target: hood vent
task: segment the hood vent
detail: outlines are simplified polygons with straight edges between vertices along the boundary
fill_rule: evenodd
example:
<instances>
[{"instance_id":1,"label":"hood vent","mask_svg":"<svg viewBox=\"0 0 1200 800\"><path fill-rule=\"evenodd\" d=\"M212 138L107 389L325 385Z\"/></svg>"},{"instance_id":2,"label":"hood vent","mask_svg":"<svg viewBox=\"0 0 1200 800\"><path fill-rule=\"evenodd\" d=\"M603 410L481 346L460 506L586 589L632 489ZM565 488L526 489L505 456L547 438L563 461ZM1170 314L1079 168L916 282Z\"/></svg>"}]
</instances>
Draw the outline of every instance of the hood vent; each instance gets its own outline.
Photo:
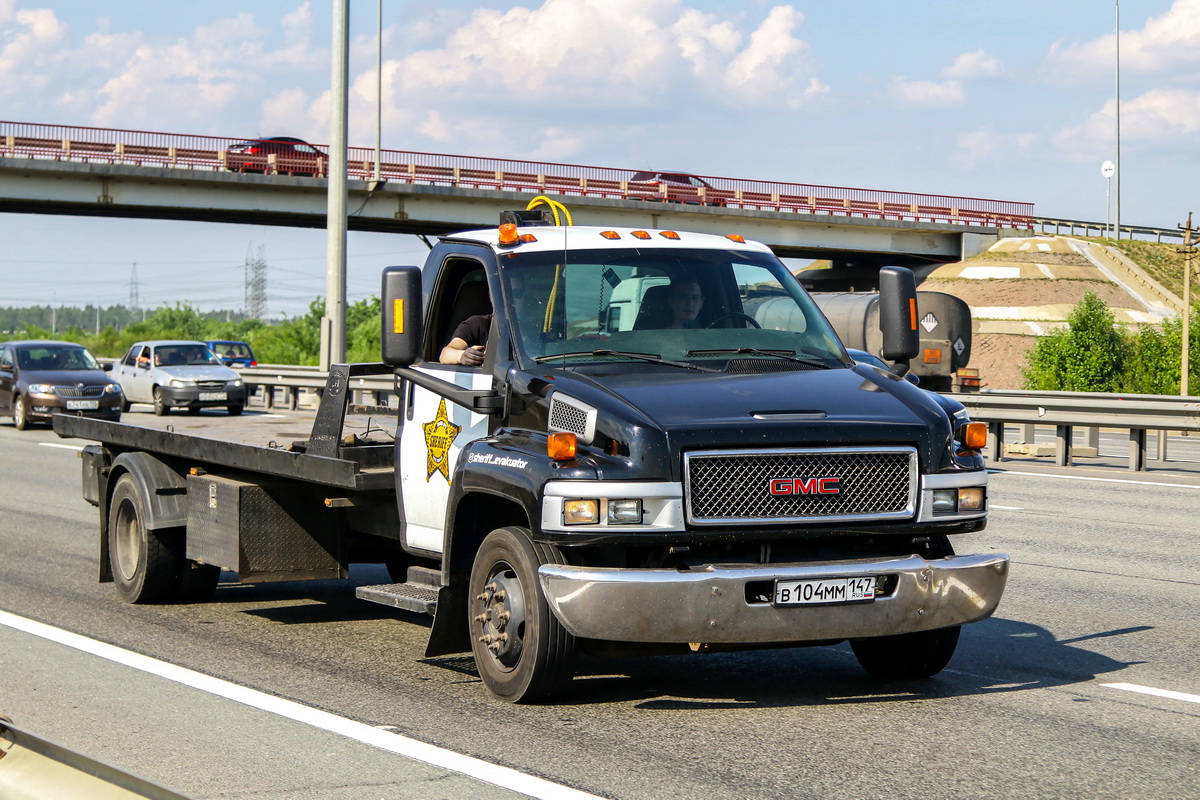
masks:
<instances>
[{"instance_id":1,"label":"hood vent","mask_svg":"<svg viewBox=\"0 0 1200 800\"><path fill-rule=\"evenodd\" d=\"M810 371L816 369L823 369L801 362L782 360L758 358L734 358L727 363L724 372L734 374L761 373L795 371Z\"/></svg>"},{"instance_id":2,"label":"hood vent","mask_svg":"<svg viewBox=\"0 0 1200 800\"><path fill-rule=\"evenodd\" d=\"M556 392L551 398L550 403L548 426L549 432L565 432L574 433L581 444L590 444L594 438L598 412L595 408L583 402Z\"/></svg>"}]
</instances>

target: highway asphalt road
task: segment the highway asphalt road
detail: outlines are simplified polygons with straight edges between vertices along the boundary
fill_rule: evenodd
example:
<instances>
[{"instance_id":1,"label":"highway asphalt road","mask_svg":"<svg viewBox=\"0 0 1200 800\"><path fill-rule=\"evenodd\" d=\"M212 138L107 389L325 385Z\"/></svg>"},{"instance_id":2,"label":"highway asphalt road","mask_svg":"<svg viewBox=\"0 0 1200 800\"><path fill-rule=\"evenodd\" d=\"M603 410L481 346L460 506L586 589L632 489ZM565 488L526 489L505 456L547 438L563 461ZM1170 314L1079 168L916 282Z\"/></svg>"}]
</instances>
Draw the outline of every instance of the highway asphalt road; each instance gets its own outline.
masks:
<instances>
[{"instance_id":1,"label":"highway asphalt road","mask_svg":"<svg viewBox=\"0 0 1200 800\"><path fill-rule=\"evenodd\" d=\"M79 496L78 442L0 424L0 710L25 728L195 798L331 799L545 797L695 800L722 798L1108 798L1200 796L1200 474L1163 468L1140 476L1121 469L1049 468L1029 460L1003 463L991 479L992 522L983 533L955 538L958 552L1006 551L1014 559L1007 593L995 617L964 629L957 656L939 677L918 682L883 682L866 677L846 646L584 662L568 698L542 706L510 706L490 699L467 657L423 658L427 621L354 599L352 585L387 580L379 566L356 567L350 581L241 586L223 582L211 603L187 606L128 606L96 578L97 512ZM170 423L219 425L227 419L208 412L197 418L169 417ZM436 767L409 758L425 742ZM513 788L502 788L461 775L465 771Z\"/></svg>"}]
</instances>

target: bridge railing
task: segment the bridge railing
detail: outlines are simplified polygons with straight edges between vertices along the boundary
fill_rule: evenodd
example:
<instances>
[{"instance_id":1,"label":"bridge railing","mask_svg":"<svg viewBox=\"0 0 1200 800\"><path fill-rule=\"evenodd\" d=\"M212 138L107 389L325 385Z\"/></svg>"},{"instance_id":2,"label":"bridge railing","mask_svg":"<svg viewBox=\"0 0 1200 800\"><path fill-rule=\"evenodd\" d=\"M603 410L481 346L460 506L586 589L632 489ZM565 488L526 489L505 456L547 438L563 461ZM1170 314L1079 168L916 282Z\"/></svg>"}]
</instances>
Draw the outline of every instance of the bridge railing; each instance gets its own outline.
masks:
<instances>
[{"instance_id":1,"label":"bridge railing","mask_svg":"<svg viewBox=\"0 0 1200 800\"><path fill-rule=\"evenodd\" d=\"M679 203L799 214L905 220L1025 230L1033 230L1033 203L700 175L694 186L657 184L637 179L638 170L383 149L380 156L380 177L389 182L518 192ZM17 157L215 171L228 170L228 147L253 137L235 138L0 121L0 158ZM375 148L348 147L348 177L370 181L375 175ZM323 173L327 170L327 158L323 155L300 171ZM273 156L266 171L287 172L288 165ZM327 146L315 145L320 154L327 153Z\"/></svg>"}]
</instances>

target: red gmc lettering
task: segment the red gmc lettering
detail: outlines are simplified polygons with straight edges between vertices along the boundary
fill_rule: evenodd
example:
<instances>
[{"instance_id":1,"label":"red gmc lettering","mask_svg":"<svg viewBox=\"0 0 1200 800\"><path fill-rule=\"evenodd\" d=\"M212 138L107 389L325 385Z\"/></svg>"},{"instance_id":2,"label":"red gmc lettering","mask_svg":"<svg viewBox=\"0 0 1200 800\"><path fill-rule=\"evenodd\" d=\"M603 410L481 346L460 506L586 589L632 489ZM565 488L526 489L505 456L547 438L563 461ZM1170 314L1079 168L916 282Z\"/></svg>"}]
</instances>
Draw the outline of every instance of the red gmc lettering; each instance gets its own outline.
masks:
<instances>
[{"instance_id":1,"label":"red gmc lettering","mask_svg":"<svg viewBox=\"0 0 1200 800\"><path fill-rule=\"evenodd\" d=\"M769 483L769 490L772 495L823 494L840 494L840 478L833 477L813 478L771 479Z\"/></svg>"}]
</instances>

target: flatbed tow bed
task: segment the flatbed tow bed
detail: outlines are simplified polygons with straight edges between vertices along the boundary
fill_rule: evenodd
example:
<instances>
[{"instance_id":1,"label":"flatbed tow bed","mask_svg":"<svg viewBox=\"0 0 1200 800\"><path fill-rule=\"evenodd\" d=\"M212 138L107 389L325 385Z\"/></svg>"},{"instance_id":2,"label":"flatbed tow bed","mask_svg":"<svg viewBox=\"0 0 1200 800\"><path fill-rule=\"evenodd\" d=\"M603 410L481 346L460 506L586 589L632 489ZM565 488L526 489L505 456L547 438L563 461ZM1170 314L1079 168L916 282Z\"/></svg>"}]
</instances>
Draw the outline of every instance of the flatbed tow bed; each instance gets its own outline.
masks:
<instances>
[{"instance_id":1,"label":"flatbed tow bed","mask_svg":"<svg viewBox=\"0 0 1200 800\"><path fill-rule=\"evenodd\" d=\"M377 418L396 414L394 408L349 406L343 393L341 405L331 398L339 414L319 413L313 423L313 430L307 442L284 442L273 438L258 442L238 441L170 429L165 430L83 417L60 415L54 418L54 431L64 438L77 438L100 442L113 451L141 451L185 460L199 467L221 467L292 479L356 491L389 491L394 485L393 441L394 430L382 429L386 442L367 438L368 432L382 430L376 426L353 423L355 412ZM353 365L357 369L373 365ZM353 374L369 374L355 369Z\"/></svg>"}]
</instances>

